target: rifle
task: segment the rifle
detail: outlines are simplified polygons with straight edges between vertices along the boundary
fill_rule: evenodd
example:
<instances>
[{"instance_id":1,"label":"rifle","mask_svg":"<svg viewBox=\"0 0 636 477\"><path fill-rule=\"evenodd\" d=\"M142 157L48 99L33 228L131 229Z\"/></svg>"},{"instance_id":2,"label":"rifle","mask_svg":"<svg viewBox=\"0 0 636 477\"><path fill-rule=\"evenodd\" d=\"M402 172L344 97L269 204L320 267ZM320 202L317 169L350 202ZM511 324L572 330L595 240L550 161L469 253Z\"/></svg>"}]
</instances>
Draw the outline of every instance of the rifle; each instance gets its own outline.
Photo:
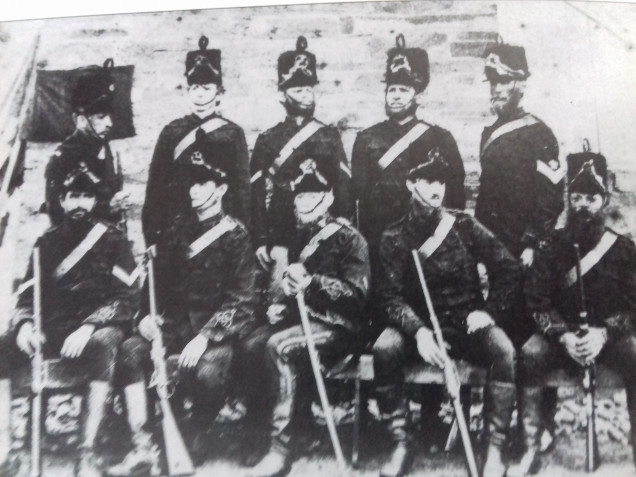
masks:
<instances>
[{"instance_id":1,"label":"rifle","mask_svg":"<svg viewBox=\"0 0 636 477\"><path fill-rule=\"evenodd\" d=\"M41 473L42 460L41 449L42 403L43 377L42 329L41 294L41 274L40 251L37 245L33 250L33 300L34 313L33 318L34 333L36 337L34 353L32 359L32 378L31 427L31 477L39 477Z\"/></svg>"},{"instance_id":2,"label":"rifle","mask_svg":"<svg viewBox=\"0 0 636 477\"><path fill-rule=\"evenodd\" d=\"M444 366L443 370L447 391L452 400L456 422L462 441L469 472L471 477L478 477L479 475L467 425L461 402L460 391L461 384L457 369L454 362L450 358L446 350L446 346L438 319L435 312L430 294L425 279L421 263L417 251L412 249L412 253L420 283L425 299L431 323L433 327L435 338L443 356Z\"/></svg>"},{"instance_id":3,"label":"rifle","mask_svg":"<svg viewBox=\"0 0 636 477\"><path fill-rule=\"evenodd\" d=\"M319 359L313 338L304 297L301 292L296 295L297 304L299 309L303 331L306 339L311 364L328 429L334 450L342 475L347 475L347 466L342 451L333 416L332 411L328 398L323 378L321 372Z\"/></svg>"},{"instance_id":4,"label":"rifle","mask_svg":"<svg viewBox=\"0 0 636 477\"><path fill-rule=\"evenodd\" d=\"M596 372L594 360L584 364L584 370L583 385L585 396L586 417L587 421L586 428L586 471L589 473L594 472L598 466L598 450L596 437L595 414L595 402ZM589 325L588 314L585 302L585 292L582 278L580 250L579 244L575 242L574 247L576 255L576 262L575 267L579 289L580 309L579 314L580 322L578 336L585 336L589 331Z\"/></svg>"},{"instance_id":5,"label":"rifle","mask_svg":"<svg viewBox=\"0 0 636 477\"><path fill-rule=\"evenodd\" d=\"M116 151L115 156L115 163L117 182L117 187L118 191L123 191L124 181L123 172L120 159L120 155L118 151ZM127 214L125 208L120 211L120 218L117 224L117 228L118 228L125 234L127 234Z\"/></svg>"},{"instance_id":6,"label":"rifle","mask_svg":"<svg viewBox=\"0 0 636 477\"><path fill-rule=\"evenodd\" d=\"M166 351L164 346L161 328L161 320L157 312L155 287L154 258L156 254L156 246L151 246L146 253L148 273L148 281L150 314L157 325L159 332L152 342L151 356L154 367L154 371L150 386L155 387L159 401L161 413L162 429L164 440L164 449L169 476L188 476L194 474L195 469L178 427L169 401L170 395L165 356Z\"/></svg>"}]
</instances>

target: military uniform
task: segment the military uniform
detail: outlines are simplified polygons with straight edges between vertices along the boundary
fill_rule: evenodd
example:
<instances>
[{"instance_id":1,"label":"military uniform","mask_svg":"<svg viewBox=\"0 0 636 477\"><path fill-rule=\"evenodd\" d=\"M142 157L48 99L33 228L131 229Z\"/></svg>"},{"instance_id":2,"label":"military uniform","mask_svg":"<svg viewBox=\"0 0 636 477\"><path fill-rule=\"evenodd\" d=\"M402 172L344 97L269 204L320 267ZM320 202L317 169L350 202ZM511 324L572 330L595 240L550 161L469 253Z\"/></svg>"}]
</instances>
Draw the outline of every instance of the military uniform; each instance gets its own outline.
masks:
<instances>
[{"instance_id":1,"label":"military uniform","mask_svg":"<svg viewBox=\"0 0 636 477\"><path fill-rule=\"evenodd\" d=\"M580 314L583 304L587 310L589 326L603 328L606 334L606 341L596 361L614 369L622 375L626 388L632 433L631 443L636 452L636 321L636 247L631 240L603 226L602 221L586 227L581 232L570 217L565 228L557 232L553 242L539 253L529 274L525 288L527 305L535 320L537 331L521 349L520 370L524 392L522 402L522 415L528 448L535 449L542 425L540 418L544 392L543 377L552 369L563 367L582 374L582 366L569 356L559 339L567 332L577 333L582 325ZM575 242L580 248L582 282L586 301L581 304L580 283L577 276ZM570 185L570 192L585 192L577 182L587 175L589 179L594 174L584 170ZM595 164L601 156L590 154ZM568 161L570 167L578 161ZM602 178L604 171L598 173Z\"/></svg>"},{"instance_id":2,"label":"military uniform","mask_svg":"<svg viewBox=\"0 0 636 477\"><path fill-rule=\"evenodd\" d=\"M450 357L462 358L489 369L488 395L493 405L487 422L491 443L500 447L504 441L515 399L514 374L514 349L507 335L496 324L509 313L520 271L516 261L499 241L484 227L469 215L461 212L444 210L427 214L419 203L412 203L407 215L384 232L380 242L376 297L386 327L373 346L377 396L380 411L390 418L390 429L397 448L409 439L407 402L402 389L405 366L421 359L417 350L415 336L420 327L431 327L411 251L417 250L445 340L450 346ZM483 310L491 316L495 323L468 334L466 318L473 310ZM487 300L482 297L477 263L484 263L488 271L490 286Z\"/></svg>"},{"instance_id":3,"label":"military uniform","mask_svg":"<svg viewBox=\"0 0 636 477\"><path fill-rule=\"evenodd\" d=\"M358 133L353 149L352 160L352 184L354 198L358 204L359 229L369 241L372 253L376 252L382 232L399 217L403 216L408 206L409 194L404 186L408 171L427 161L433 154L441 154L450 168L444 204L447 208L465 209L464 181L465 175L463 163L455 141L450 132L417 119L414 110L412 119L403 124L392 118L377 124ZM424 90L428 83L429 69L426 51L419 48L405 48L401 34L398 38L398 46L388 52L386 79L387 87L393 84L412 85L419 92Z\"/></svg>"},{"instance_id":4,"label":"military uniform","mask_svg":"<svg viewBox=\"0 0 636 477\"><path fill-rule=\"evenodd\" d=\"M176 217L191 214L190 201L188 193L187 167L190 163L192 153L198 146L193 145L197 139L197 133L205 133L205 152L200 160L227 173L229 189L224 199L224 211L249 226L250 185L249 180L249 159L244 132L239 126L214 112L205 117L193 113L173 121L163 128L157 141L150 166L142 217L143 232L147 245L159 243L162 235ZM186 74L189 85L214 83L222 91L220 51L215 49L207 49L208 39L202 36L199 43L200 50L189 52L186 58Z\"/></svg>"}]
</instances>

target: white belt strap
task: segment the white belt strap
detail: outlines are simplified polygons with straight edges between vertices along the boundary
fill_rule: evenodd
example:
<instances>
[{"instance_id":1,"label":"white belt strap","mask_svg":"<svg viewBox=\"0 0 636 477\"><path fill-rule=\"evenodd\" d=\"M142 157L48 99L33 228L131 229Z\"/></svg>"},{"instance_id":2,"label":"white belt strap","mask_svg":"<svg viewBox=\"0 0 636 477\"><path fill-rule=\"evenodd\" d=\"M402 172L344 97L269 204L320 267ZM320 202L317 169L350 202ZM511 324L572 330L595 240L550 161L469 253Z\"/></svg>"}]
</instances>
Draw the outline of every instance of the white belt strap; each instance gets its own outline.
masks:
<instances>
[{"instance_id":1,"label":"white belt strap","mask_svg":"<svg viewBox=\"0 0 636 477\"><path fill-rule=\"evenodd\" d=\"M301 252L299 258L299 262L303 263L312 255L313 255L322 241L326 240L342 228L342 224L335 222L331 222L326 225L315 235L311 239Z\"/></svg>"},{"instance_id":2,"label":"white belt strap","mask_svg":"<svg viewBox=\"0 0 636 477\"><path fill-rule=\"evenodd\" d=\"M382 170L386 169L392 162L414 142L426 132L430 127L429 125L419 122L414 126L385 152L383 156L379 159L378 163Z\"/></svg>"},{"instance_id":3,"label":"white belt strap","mask_svg":"<svg viewBox=\"0 0 636 477\"><path fill-rule=\"evenodd\" d=\"M197 129L202 129L207 134L212 132L229 123L225 119L218 117L213 117L188 133L176 146L173 155L173 159L177 160L186 149L195 142Z\"/></svg>"},{"instance_id":4,"label":"white belt strap","mask_svg":"<svg viewBox=\"0 0 636 477\"><path fill-rule=\"evenodd\" d=\"M539 120L533 116L528 114L520 118L506 123L501 126L494 131L492 133L488 138L484 144L481 150L482 157L486 150L495 140L504 135L511 132L524 127L533 125L539 123Z\"/></svg>"},{"instance_id":5,"label":"white belt strap","mask_svg":"<svg viewBox=\"0 0 636 477\"><path fill-rule=\"evenodd\" d=\"M283 147L269 169L269 173L272 175L276 174L282 165L288 160L295 150L318 131L324 127L325 125L315 120L311 120L292 137Z\"/></svg>"},{"instance_id":6,"label":"white belt strap","mask_svg":"<svg viewBox=\"0 0 636 477\"><path fill-rule=\"evenodd\" d=\"M418 250L420 254L422 254L425 259L429 258L440 246L448 235L455 222L455 217L449 214L444 214L433 235L426 240Z\"/></svg>"},{"instance_id":7,"label":"white belt strap","mask_svg":"<svg viewBox=\"0 0 636 477\"><path fill-rule=\"evenodd\" d=\"M53 273L54 278L59 280L71 270L93 247L107 230L107 226L101 223L97 223L80 243L58 266Z\"/></svg>"},{"instance_id":8,"label":"white belt strap","mask_svg":"<svg viewBox=\"0 0 636 477\"><path fill-rule=\"evenodd\" d=\"M237 224L235 221L225 216L220 222L195 240L189 247L188 257L191 259L193 258L226 233L236 228Z\"/></svg>"},{"instance_id":9,"label":"white belt strap","mask_svg":"<svg viewBox=\"0 0 636 477\"><path fill-rule=\"evenodd\" d=\"M598 244L581 259L581 278L594 267L608 251L616 241L618 237L617 235L609 231L605 231ZM568 287L576 283L578 279L576 271L576 267L572 267L568 272L566 276L566 286Z\"/></svg>"}]
</instances>

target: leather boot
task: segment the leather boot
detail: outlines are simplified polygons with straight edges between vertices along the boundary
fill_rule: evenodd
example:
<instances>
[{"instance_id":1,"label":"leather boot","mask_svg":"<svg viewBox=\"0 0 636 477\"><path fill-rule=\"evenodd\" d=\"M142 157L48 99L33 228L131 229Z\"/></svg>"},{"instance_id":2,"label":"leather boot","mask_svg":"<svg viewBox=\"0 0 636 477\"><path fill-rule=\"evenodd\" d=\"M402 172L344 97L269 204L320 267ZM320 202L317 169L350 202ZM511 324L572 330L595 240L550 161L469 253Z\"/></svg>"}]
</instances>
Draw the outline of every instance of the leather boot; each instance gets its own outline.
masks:
<instances>
[{"instance_id":1,"label":"leather boot","mask_svg":"<svg viewBox=\"0 0 636 477\"><path fill-rule=\"evenodd\" d=\"M75 477L102 477L103 473L101 468L101 464L95 454L94 450L91 448L82 447L80 451L80 457L76 467Z\"/></svg>"},{"instance_id":2,"label":"leather boot","mask_svg":"<svg viewBox=\"0 0 636 477\"><path fill-rule=\"evenodd\" d=\"M487 385L487 394L486 398L490 401L489 406L488 426L489 442L483 470L483 477L503 477L506 473L506 467L502 458L502 450L505 446L509 427L516 397L516 387L513 383L494 382Z\"/></svg>"},{"instance_id":3,"label":"leather boot","mask_svg":"<svg viewBox=\"0 0 636 477\"><path fill-rule=\"evenodd\" d=\"M397 412L393 416L390 421L390 432L394 443L394 447L388 460L382 467L380 471L380 477L402 477L408 470L412 458L409 445L410 435L407 428L408 416L405 405L399 407Z\"/></svg>"},{"instance_id":4,"label":"leather boot","mask_svg":"<svg viewBox=\"0 0 636 477\"><path fill-rule=\"evenodd\" d=\"M525 452L518 463L510 466L507 473L508 477L523 477L536 472L540 465L540 441L542 416L543 388L539 387L524 387L522 391L521 400L521 408L523 429L526 447Z\"/></svg>"},{"instance_id":5,"label":"leather boot","mask_svg":"<svg viewBox=\"0 0 636 477\"><path fill-rule=\"evenodd\" d=\"M260 462L246 472L246 477L281 477L287 475L291 468L291 460L288 454L274 447L272 447L268 453L262 458Z\"/></svg>"},{"instance_id":6,"label":"leather boot","mask_svg":"<svg viewBox=\"0 0 636 477\"><path fill-rule=\"evenodd\" d=\"M159 451L157 446L153 444L151 433L144 430L139 430L133 434L133 443L134 447L125 457L122 462L109 468L107 472L107 476L116 477L154 476L160 475L159 458Z\"/></svg>"}]
</instances>

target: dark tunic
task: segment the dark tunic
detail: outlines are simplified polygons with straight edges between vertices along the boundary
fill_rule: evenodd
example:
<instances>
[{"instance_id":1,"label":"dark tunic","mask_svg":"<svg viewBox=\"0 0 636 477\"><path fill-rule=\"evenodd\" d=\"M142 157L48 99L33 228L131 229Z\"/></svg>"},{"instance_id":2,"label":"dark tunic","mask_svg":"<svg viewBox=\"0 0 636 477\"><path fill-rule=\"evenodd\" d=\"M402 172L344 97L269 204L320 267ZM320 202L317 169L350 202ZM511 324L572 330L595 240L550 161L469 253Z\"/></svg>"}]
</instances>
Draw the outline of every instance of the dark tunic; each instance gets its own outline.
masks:
<instances>
[{"instance_id":1,"label":"dark tunic","mask_svg":"<svg viewBox=\"0 0 636 477\"><path fill-rule=\"evenodd\" d=\"M183 225L179 220L164 234L164 241L159 244L156 262L156 276L158 308L166 320L163 326L164 338L168 342L186 343L199 333L215 343L220 343L230 339L241 339L252 329L254 322L256 262L248 233L244 225L234 218L226 217L237 226L221 236L192 258L187 258L188 246L220 222L221 215L195 224ZM181 352L180 348L171 352Z\"/></svg>"},{"instance_id":2,"label":"dark tunic","mask_svg":"<svg viewBox=\"0 0 636 477\"><path fill-rule=\"evenodd\" d=\"M580 324L580 294L578 281L568 286L566 276L576 263L576 255L572 236L567 228L557 232L554 242L538 254L528 276L525 287L527 306L534 316L540 331L546 335L558 337L567 331L576 331ZM636 248L633 242L624 236L618 235L613 245L591 269L582 277L590 326L607 327L610 339L636 332ZM580 244L582 258L597 245L598 239L589 244Z\"/></svg>"},{"instance_id":3,"label":"dark tunic","mask_svg":"<svg viewBox=\"0 0 636 477\"><path fill-rule=\"evenodd\" d=\"M461 209L465 207L464 181L465 175L463 163L454 139L449 132L437 126L432 126L415 141L388 166L383 171L378 162L391 147L420 121L415 119L403 125L391 120L387 120L358 133L354 144L352 159L352 181L355 200L359 201L359 227L364 236L368 239L372 250L376 247L384 230L398 218L404 216L411 196L406 187L406 177L408 172L419 165L428 161L428 154L437 147L449 166L449 175L446 185L446 195L443 204L448 208Z\"/></svg>"},{"instance_id":4,"label":"dark tunic","mask_svg":"<svg viewBox=\"0 0 636 477\"><path fill-rule=\"evenodd\" d=\"M352 212L350 189L350 172L341 139L336 128L329 126L324 126L316 132L297 148L272 177L268 171L283 148L295 134L307 124L309 118L299 126L294 120L289 118L258 136L255 146L250 166L252 185L252 202L253 238L256 248L262 245L275 246L288 246L296 228L293 205L293 195L291 191L291 183L301 172L300 165L311 167L324 177L333 188L335 200L331 210L334 216L350 217ZM306 162L310 158L314 163Z\"/></svg>"},{"instance_id":5,"label":"dark tunic","mask_svg":"<svg viewBox=\"0 0 636 477\"><path fill-rule=\"evenodd\" d=\"M142 212L142 226L147 245L158 243L162 234L178 216L192 214L189 193L188 179L186 175L187 167L191 162L191 155L199 145L190 144L175 161L174 154L175 149L182 139L215 115L202 119L193 113L174 121L164 127L157 141L149 170L145 201ZM228 176L228 191L223 199L224 210L244 223L249 224L250 187L249 182L249 159L244 132L239 126L225 119L226 124L206 134L205 152L205 161L214 167L223 170Z\"/></svg>"},{"instance_id":6,"label":"dark tunic","mask_svg":"<svg viewBox=\"0 0 636 477\"><path fill-rule=\"evenodd\" d=\"M488 312L497 323L510 310L520 274L518 263L495 236L473 218L464 212L444 210L456 219L446 237L430 257L426 258L420 253L420 258L427 283L441 326L465 328L467 314L478 309ZM379 262L376 284L376 294L381 313L389 325L412 337L421 326L429 326L428 313L412 255L412 249L418 249L434 233L441 219L438 213L427 217L422 214L423 207L414 203L405 217L385 231L380 241ZM483 263L487 268L490 286L487 299L482 298L477 263Z\"/></svg>"},{"instance_id":7,"label":"dark tunic","mask_svg":"<svg viewBox=\"0 0 636 477\"><path fill-rule=\"evenodd\" d=\"M517 258L528 247L536 249L548 239L564 206L564 190L563 169L559 167L558 156L559 150L557 141L551 130L542 122L526 113L520 115L507 121L498 120L491 126L484 129L481 142L482 149L490 136L500 127L520 117L532 118L533 124L520 127L498 137L481 153L481 171L479 192L476 204L475 217L498 237Z\"/></svg>"},{"instance_id":8,"label":"dark tunic","mask_svg":"<svg viewBox=\"0 0 636 477\"><path fill-rule=\"evenodd\" d=\"M81 168L89 172L94 181L98 182L97 193L97 203L92 215L97 219L115 222L120 219L112 215L109 204L112 198L122 187L121 175L117 173L115 163L108 142L76 130L58 146L54 154L50 159L45 171L46 189L46 207L53 225L60 225L64 219L64 212L60 204L60 198L64 181L69 173L76 169Z\"/></svg>"},{"instance_id":9,"label":"dark tunic","mask_svg":"<svg viewBox=\"0 0 636 477\"><path fill-rule=\"evenodd\" d=\"M120 325L130 329L133 315L138 307L138 283L135 263L130 243L122 232L110 226L98 240L67 273L59 278L53 276L55 270L84 239L97 223L86 221L75 223L67 219L61 225L49 230L39 238L36 245L40 247L42 285L41 283L42 328L45 334L62 338L84 324L94 325L98 328L111 325ZM33 315L33 286L20 293L13 324L16 331L25 320L31 320ZM33 264L31 258L24 282L33 279Z\"/></svg>"}]
</instances>

